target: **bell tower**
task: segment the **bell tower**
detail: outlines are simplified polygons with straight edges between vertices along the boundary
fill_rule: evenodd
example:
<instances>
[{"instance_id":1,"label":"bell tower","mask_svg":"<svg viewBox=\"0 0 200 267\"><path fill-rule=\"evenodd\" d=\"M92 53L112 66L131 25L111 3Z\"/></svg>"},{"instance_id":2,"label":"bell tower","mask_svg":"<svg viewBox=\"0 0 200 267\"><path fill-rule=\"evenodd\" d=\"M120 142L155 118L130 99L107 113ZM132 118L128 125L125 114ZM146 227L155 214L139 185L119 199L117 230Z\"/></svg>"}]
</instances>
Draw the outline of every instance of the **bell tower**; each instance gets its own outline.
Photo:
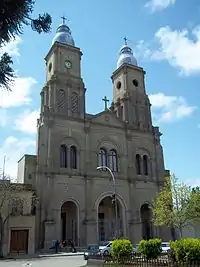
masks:
<instances>
[{"instance_id":1,"label":"bell tower","mask_svg":"<svg viewBox=\"0 0 200 267\"><path fill-rule=\"evenodd\" d=\"M138 66L136 58L134 57L132 49L128 46L126 37L125 39L124 37L125 43L120 49L119 58L117 62L117 69L113 73L111 78L113 83L113 108L117 116L131 126L131 127L143 130L148 131L152 129L152 123L149 98L146 93L145 88L145 72L142 68Z\"/></svg>"},{"instance_id":2,"label":"bell tower","mask_svg":"<svg viewBox=\"0 0 200 267\"><path fill-rule=\"evenodd\" d=\"M41 93L41 107L42 111L46 111L54 113L54 115L70 117L73 116L73 117L84 118L85 112L85 87L83 81L81 77L81 60L82 52L76 46L69 27L65 23L66 18L63 18L63 23L57 29L55 37L53 39L52 45L45 59L46 63L46 83Z\"/></svg>"}]
</instances>

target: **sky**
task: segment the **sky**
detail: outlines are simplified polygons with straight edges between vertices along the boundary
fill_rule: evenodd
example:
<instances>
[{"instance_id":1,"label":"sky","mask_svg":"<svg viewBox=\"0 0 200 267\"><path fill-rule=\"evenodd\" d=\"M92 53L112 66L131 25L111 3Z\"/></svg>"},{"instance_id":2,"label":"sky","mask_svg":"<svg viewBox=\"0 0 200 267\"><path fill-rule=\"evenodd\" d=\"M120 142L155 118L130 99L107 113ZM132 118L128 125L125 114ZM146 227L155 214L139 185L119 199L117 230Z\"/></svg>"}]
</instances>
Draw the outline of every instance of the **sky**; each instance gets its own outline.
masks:
<instances>
[{"instance_id":1,"label":"sky","mask_svg":"<svg viewBox=\"0 0 200 267\"><path fill-rule=\"evenodd\" d=\"M80 47L83 53L82 62L82 76L87 89L86 99L87 112L94 113L102 111L104 107L102 99L105 95L112 100L112 83L110 78L116 67L120 48L123 44L123 38L126 36L139 65L146 71L146 89L152 105L152 114L154 126L159 126L162 133L161 141L163 146L165 166L180 179L193 186L200 184L200 169L196 167L200 154L200 112L199 107L200 91L200 4L199 0L182 1L182 0L104 0L99 1L89 0L61 0L57 2L52 0L37 0L32 17L40 13L48 12L52 17L53 22L51 32L47 34L39 34L31 30L31 26L25 26L23 34L17 37L8 44L0 49L0 54L7 52L13 56L14 66L17 76L14 82L10 93L0 90L0 167L2 172L4 155L6 155L5 172L15 179L17 174L17 161L26 153L35 153L36 147L36 122L39 114L40 102L40 92L45 82L45 56L48 52L57 27L62 22L61 18L64 14L68 19L67 23L71 30L76 46Z\"/></svg>"}]
</instances>

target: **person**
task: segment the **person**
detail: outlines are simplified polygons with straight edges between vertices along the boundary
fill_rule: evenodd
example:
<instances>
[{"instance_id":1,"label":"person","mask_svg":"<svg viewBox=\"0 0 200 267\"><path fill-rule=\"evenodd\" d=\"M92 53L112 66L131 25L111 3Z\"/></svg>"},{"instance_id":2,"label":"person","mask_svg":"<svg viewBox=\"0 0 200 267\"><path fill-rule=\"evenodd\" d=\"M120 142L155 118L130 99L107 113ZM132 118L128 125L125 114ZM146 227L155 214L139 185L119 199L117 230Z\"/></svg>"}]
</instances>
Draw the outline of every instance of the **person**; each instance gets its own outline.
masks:
<instances>
[{"instance_id":1,"label":"person","mask_svg":"<svg viewBox=\"0 0 200 267\"><path fill-rule=\"evenodd\" d=\"M71 241L71 245L72 253L76 253L76 249L74 245L73 241Z\"/></svg>"},{"instance_id":2,"label":"person","mask_svg":"<svg viewBox=\"0 0 200 267\"><path fill-rule=\"evenodd\" d=\"M55 245L55 253L58 253L59 245L60 245L58 240L56 240Z\"/></svg>"}]
</instances>

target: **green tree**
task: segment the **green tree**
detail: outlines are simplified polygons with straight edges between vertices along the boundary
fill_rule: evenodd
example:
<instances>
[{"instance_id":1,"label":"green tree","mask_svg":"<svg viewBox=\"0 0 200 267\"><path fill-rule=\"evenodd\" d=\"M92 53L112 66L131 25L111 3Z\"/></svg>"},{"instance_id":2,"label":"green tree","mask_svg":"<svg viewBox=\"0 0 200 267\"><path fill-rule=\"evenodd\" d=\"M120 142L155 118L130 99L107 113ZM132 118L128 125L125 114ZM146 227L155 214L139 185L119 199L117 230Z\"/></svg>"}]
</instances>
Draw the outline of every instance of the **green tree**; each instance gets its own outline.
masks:
<instances>
[{"instance_id":1,"label":"green tree","mask_svg":"<svg viewBox=\"0 0 200 267\"><path fill-rule=\"evenodd\" d=\"M173 174L171 177L167 177L164 185L160 192L156 196L153 205L153 221L154 225L159 226L165 226L177 229L179 232L181 239L183 235L183 228L191 224L188 212L190 204L191 190L189 186L185 184L180 182Z\"/></svg>"},{"instance_id":2,"label":"green tree","mask_svg":"<svg viewBox=\"0 0 200 267\"><path fill-rule=\"evenodd\" d=\"M199 231L200 221L200 187L194 187L196 188L192 188L190 199L189 207L188 212L188 217L192 223L195 228Z\"/></svg>"},{"instance_id":3,"label":"green tree","mask_svg":"<svg viewBox=\"0 0 200 267\"><path fill-rule=\"evenodd\" d=\"M189 208L188 212L190 220L191 219L199 219L200 217L200 187L194 187L196 188L192 188L190 199Z\"/></svg>"},{"instance_id":4,"label":"green tree","mask_svg":"<svg viewBox=\"0 0 200 267\"><path fill-rule=\"evenodd\" d=\"M34 0L1 0L0 3L0 48L11 40L17 35L23 34L23 26L30 25L33 30L39 33L45 32L46 33L50 31L51 27L51 21L52 23L51 16L47 13L39 14L37 18L30 18L33 11L35 2ZM11 57L5 52L0 59L0 88L5 88L3 89L11 90L11 86L15 75L12 66L13 62Z\"/></svg>"}]
</instances>

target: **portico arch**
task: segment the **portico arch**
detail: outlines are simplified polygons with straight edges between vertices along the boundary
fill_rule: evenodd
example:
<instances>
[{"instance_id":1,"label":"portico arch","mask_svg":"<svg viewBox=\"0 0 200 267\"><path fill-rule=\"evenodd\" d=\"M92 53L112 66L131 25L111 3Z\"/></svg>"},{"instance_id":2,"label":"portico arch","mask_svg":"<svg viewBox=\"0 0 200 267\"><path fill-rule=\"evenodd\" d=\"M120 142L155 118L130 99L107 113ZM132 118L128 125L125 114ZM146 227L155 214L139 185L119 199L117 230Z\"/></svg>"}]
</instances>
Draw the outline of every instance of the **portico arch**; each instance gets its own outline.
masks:
<instances>
[{"instance_id":1,"label":"portico arch","mask_svg":"<svg viewBox=\"0 0 200 267\"><path fill-rule=\"evenodd\" d=\"M73 241L74 244L77 245L79 244L79 206L77 202L72 199L70 199L66 201L61 205L61 241L69 241L69 240Z\"/></svg>"},{"instance_id":2,"label":"portico arch","mask_svg":"<svg viewBox=\"0 0 200 267\"><path fill-rule=\"evenodd\" d=\"M95 204L95 208L97 216L96 218L97 226L97 240L99 241L103 241L114 238L116 234L115 229L116 231L115 225L116 227L115 205L116 204L112 203L112 198L113 192L107 192L102 194L96 199ZM117 195L117 228L118 232L117 235L120 236L126 236L126 209L127 211L126 205L122 197L118 194Z\"/></svg>"}]
</instances>

